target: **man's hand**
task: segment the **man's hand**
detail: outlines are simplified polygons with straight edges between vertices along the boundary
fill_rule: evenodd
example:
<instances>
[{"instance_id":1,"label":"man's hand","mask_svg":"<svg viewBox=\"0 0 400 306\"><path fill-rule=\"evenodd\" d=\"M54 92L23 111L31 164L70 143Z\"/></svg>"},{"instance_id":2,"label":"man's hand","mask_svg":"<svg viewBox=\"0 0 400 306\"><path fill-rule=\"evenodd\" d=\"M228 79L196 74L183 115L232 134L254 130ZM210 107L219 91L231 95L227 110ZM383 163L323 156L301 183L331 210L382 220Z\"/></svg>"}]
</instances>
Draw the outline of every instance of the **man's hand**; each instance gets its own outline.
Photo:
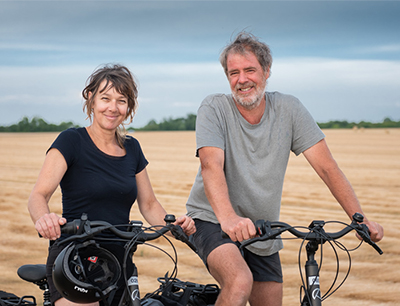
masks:
<instances>
[{"instance_id":1,"label":"man's hand","mask_svg":"<svg viewBox=\"0 0 400 306\"><path fill-rule=\"evenodd\" d=\"M364 223L366 224L369 230L371 239L374 242L378 242L382 239L384 235L384 231L383 227L379 224L375 222L371 221L365 221Z\"/></svg>"},{"instance_id":2,"label":"man's hand","mask_svg":"<svg viewBox=\"0 0 400 306\"><path fill-rule=\"evenodd\" d=\"M232 241L236 241L240 242L254 237L256 236L256 230L253 222L250 219L237 216L233 218L227 218L225 221L221 222L221 227L222 231L228 235Z\"/></svg>"}]
</instances>

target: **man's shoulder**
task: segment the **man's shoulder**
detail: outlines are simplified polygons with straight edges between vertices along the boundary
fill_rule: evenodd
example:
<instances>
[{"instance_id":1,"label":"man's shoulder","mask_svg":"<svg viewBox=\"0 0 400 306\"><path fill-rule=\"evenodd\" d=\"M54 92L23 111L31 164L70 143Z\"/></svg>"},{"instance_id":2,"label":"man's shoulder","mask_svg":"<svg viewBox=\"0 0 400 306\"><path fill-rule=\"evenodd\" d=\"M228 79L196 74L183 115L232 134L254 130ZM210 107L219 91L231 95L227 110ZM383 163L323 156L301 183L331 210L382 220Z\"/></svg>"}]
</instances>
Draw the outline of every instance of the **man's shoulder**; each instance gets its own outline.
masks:
<instances>
[{"instance_id":1,"label":"man's shoulder","mask_svg":"<svg viewBox=\"0 0 400 306\"><path fill-rule=\"evenodd\" d=\"M277 111L281 110L282 111L296 111L297 109L302 107L302 104L300 100L296 97L290 94L286 94L278 92L266 92L267 100L270 103L271 107Z\"/></svg>"},{"instance_id":2,"label":"man's shoulder","mask_svg":"<svg viewBox=\"0 0 400 306\"><path fill-rule=\"evenodd\" d=\"M229 99L229 95L228 95L221 93L214 93L216 94L211 94L205 97L202 103L202 105L209 105L223 102Z\"/></svg>"},{"instance_id":3,"label":"man's shoulder","mask_svg":"<svg viewBox=\"0 0 400 306\"><path fill-rule=\"evenodd\" d=\"M274 102L291 103L299 101L299 99L294 96L290 94L287 94L276 91L272 92L266 92L267 97L270 101Z\"/></svg>"}]
</instances>

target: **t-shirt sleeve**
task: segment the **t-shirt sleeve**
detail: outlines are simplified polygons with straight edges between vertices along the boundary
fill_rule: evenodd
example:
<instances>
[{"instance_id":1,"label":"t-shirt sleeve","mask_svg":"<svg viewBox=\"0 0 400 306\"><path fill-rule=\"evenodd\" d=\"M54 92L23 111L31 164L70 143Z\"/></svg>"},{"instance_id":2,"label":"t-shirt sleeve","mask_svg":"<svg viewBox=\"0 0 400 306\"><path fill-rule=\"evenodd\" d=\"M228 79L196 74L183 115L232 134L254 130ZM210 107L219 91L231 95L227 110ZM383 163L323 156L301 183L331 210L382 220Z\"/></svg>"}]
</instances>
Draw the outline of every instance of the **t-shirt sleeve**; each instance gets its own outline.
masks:
<instances>
[{"instance_id":1,"label":"t-shirt sleeve","mask_svg":"<svg viewBox=\"0 0 400 306\"><path fill-rule=\"evenodd\" d=\"M218 110L210 104L208 100L211 97L207 97L203 102L198 110L197 114L196 123L196 156L198 156L198 151L200 148L208 146L220 148L224 150L225 148L224 125L223 127L221 117L223 114L218 112Z\"/></svg>"},{"instance_id":2,"label":"t-shirt sleeve","mask_svg":"<svg viewBox=\"0 0 400 306\"><path fill-rule=\"evenodd\" d=\"M134 153L135 158L137 162L136 165L137 165L135 173L139 173L143 170L145 169L149 162L148 161L145 157L145 156L138 140L132 137L128 137L127 141L130 145Z\"/></svg>"},{"instance_id":3,"label":"t-shirt sleeve","mask_svg":"<svg viewBox=\"0 0 400 306\"><path fill-rule=\"evenodd\" d=\"M320 141L325 138L325 136L309 112L299 100L295 99L295 103L294 105L292 114L293 118L293 134L292 147L291 149L297 156Z\"/></svg>"},{"instance_id":4,"label":"t-shirt sleeve","mask_svg":"<svg viewBox=\"0 0 400 306\"><path fill-rule=\"evenodd\" d=\"M75 160L77 152L79 152L80 148L79 133L74 129L67 129L59 134L48 150L48 151L53 148L57 149L64 157L66 161L68 168Z\"/></svg>"}]
</instances>

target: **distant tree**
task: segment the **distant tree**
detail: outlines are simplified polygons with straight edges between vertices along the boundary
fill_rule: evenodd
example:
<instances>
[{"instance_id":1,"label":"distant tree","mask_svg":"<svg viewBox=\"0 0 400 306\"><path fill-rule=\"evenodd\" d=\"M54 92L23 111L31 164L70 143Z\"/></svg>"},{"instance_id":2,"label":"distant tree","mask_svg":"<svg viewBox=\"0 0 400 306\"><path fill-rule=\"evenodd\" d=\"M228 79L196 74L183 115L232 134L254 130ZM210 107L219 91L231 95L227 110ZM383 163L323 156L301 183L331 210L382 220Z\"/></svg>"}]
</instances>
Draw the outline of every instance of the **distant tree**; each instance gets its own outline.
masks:
<instances>
[{"instance_id":1,"label":"distant tree","mask_svg":"<svg viewBox=\"0 0 400 306\"><path fill-rule=\"evenodd\" d=\"M159 124L154 120L150 120L149 123L142 128L134 128L134 130L153 131L168 131L191 130L195 130L196 116L195 114L188 114L186 118L173 118L163 119ZM358 123L354 122L349 122L345 120L342 121L336 120L323 123L317 123L321 129L351 129L355 127L362 128L400 128L400 121L397 122L392 120L389 118L385 118L382 123L374 123L362 121Z\"/></svg>"},{"instance_id":2,"label":"distant tree","mask_svg":"<svg viewBox=\"0 0 400 306\"><path fill-rule=\"evenodd\" d=\"M195 130L196 118L198 117L194 114L189 114L187 117L186 121L185 122L185 129L188 130Z\"/></svg>"},{"instance_id":3,"label":"distant tree","mask_svg":"<svg viewBox=\"0 0 400 306\"><path fill-rule=\"evenodd\" d=\"M73 127L78 127L71 122L63 122L59 125L53 124L49 124L41 118L37 117L33 117L30 121L28 117L23 117L18 123L8 126L0 126L0 132L59 132L67 129Z\"/></svg>"},{"instance_id":4,"label":"distant tree","mask_svg":"<svg viewBox=\"0 0 400 306\"><path fill-rule=\"evenodd\" d=\"M9 126L0 126L0 132L59 132L72 127L79 127L72 122L62 122L58 125L54 124L48 124L46 121L39 117L33 117L30 121L28 117L23 117L17 124L13 124ZM129 131L135 130L140 131L175 131L188 130L195 131L196 118L197 118L195 114L188 114L186 118L182 117L178 118L173 118L163 119L159 124L154 120L150 120L147 125L141 128L136 128L128 127ZM387 117L380 123L376 123L361 121L357 123L345 121L331 121L323 123L317 123L321 129L350 129L355 127L362 128L400 128L400 121L395 121L388 117Z\"/></svg>"},{"instance_id":5,"label":"distant tree","mask_svg":"<svg viewBox=\"0 0 400 306\"><path fill-rule=\"evenodd\" d=\"M317 123L321 129L350 129L355 127L362 128L399 128L400 126L400 121L394 121L389 118L385 118L382 123L373 123L371 122L361 121L357 123L353 122L341 121L331 121L323 123Z\"/></svg>"},{"instance_id":6,"label":"distant tree","mask_svg":"<svg viewBox=\"0 0 400 306\"><path fill-rule=\"evenodd\" d=\"M164 119L159 123L158 123L154 120L150 120L147 125L146 125L142 128L135 129L135 130L152 131L172 131L191 130L195 130L196 115L194 114L188 114L186 118L181 117L179 118L172 118Z\"/></svg>"}]
</instances>

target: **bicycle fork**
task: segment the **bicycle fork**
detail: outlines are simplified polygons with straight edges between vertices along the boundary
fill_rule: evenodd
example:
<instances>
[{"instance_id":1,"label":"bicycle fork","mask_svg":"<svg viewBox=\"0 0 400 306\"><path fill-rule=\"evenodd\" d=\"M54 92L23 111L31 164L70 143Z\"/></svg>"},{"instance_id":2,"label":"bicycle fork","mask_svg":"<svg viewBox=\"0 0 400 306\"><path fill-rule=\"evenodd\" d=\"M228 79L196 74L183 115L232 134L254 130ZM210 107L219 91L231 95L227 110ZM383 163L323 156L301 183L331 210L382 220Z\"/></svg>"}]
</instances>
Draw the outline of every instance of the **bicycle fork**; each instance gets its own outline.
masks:
<instances>
[{"instance_id":1,"label":"bicycle fork","mask_svg":"<svg viewBox=\"0 0 400 306\"><path fill-rule=\"evenodd\" d=\"M306 283L305 294L300 306L321 306L322 300L320 288L319 277L319 269L318 264L315 259L315 254L318 249L319 244L315 241L309 241L306 246L307 256L307 260L305 265Z\"/></svg>"}]
</instances>

